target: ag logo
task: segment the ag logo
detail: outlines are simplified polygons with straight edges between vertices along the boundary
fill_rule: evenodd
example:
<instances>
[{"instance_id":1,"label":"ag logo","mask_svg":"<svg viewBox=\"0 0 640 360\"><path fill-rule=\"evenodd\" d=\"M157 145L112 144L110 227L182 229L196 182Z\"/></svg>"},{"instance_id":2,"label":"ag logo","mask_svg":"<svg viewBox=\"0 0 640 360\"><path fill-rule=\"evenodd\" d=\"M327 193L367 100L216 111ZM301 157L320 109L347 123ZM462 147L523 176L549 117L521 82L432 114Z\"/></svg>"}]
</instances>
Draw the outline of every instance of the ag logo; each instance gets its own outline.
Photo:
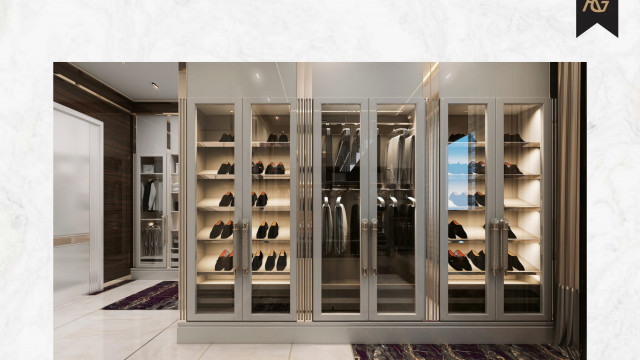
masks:
<instances>
[{"instance_id":1,"label":"ag logo","mask_svg":"<svg viewBox=\"0 0 640 360\"><path fill-rule=\"evenodd\" d=\"M599 24L618 38L618 0L576 0L576 38L596 24Z\"/></svg>"}]
</instances>

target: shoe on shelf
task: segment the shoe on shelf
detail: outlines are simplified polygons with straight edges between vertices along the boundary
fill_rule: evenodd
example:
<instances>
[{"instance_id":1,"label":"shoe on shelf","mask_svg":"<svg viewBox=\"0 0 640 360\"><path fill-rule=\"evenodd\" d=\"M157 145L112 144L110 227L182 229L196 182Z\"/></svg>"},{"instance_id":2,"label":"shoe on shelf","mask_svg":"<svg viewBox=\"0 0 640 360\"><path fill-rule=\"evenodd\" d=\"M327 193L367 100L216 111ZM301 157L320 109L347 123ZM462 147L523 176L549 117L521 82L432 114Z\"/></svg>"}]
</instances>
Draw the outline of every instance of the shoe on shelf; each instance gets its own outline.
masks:
<instances>
[{"instance_id":1,"label":"shoe on shelf","mask_svg":"<svg viewBox=\"0 0 640 360\"><path fill-rule=\"evenodd\" d=\"M268 198L266 193L264 192L262 192L258 197L257 201L256 206L263 207L267 205L267 202Z\"/></svg>"},{"instance_id":2,"label":"shoe on shelf","mask_svg":"<svg viewBox=\"0 0 640 360\"><path fill-rule=\"evenodd\" d=\"M508 227L508 238L511 239L517 239L516 235L513 233L509 225Z\"/></svg>"},{"instance_id":3,"label":"shoe on shelf","mask_svg":"<svg viewBox=\"0 0 640 360\"><path fill-rule=\"evenodd\" d=\"M462 271L462 267L458 264L458 261L454 253L450 250L448 252L448 261L449 265L453 267L456 271Z\"/></svg>"},{"instance_id":4,"label":"shoe on shelf","mask_svg":"<svg viewBox=\"0 0 640 360\"><path fill-rule=\"evenodd\" d=\"M478 174L485 174L486 172L486 163L483 161L478 161L475 168L475 172Z\"/></svg>"},{"instance_id":5,"label":"shoe on shelf","mask_svg":"<svg viewBox=\"0 0 640 360\"><path fill-rule=\"evenodd\" d=\"M225 225L222 231L221 235L221 239L226 239L232 235L233 233L233 221L231 220L229 220Z\"/></svg>"},{"instance_id":6,"label":"shoe on shelf","mask_svg":"<svg viewBox=\"0 0 640 360\"><path fill-rule=\"evenodd\" d=\"M265 270L268 271L272 271L275 265L276 255L275 251L273 250L272 249L269 255L266 260L265 266Z\"/></svg>"},{"instance_id":7,"label":"shoe on shelf","mask_svg":"<svg viewBox=\"0 0 640 360\"><path fill-rule=\"evenodd\" d=\"M225 262L224 270L226 271L230 271L233 267L233 250L227 258Z\"/></svg>"},{"instance_id":8,"label":"shoe on shelf","mask_svg":"<svg viewBox=\"0 0 640 360\"><path fill-rule=\"evenodd\" d=\"M471 271L472 269L471 265L469 261L465 255L459 250L457 250L453 253L461 260L457 260L460 261L462 268L468 271Z\"/></svg>"},{"instance_id":9,"label":"shoe on shelf","mask_svg":"<svg viewBox=\"0 0 640 360\"><path fill-rule=\"evenodd\" d=\"M226 192L228 193L224 194L219 203L219 206L230 206L232 205L233 195L231 192Z\"/></svg>"},{"instance_id":10,"label":"shoe on shelf","mask_svg":"<svg viewBox=\"0 0 640 360\"><path fill-rule=\"evenodd\" d=\"M252 260L252 271L256 271L259 270L262 265L263 259L263 254L261 250L258 250Z\"/></svg>"},{"instance_id":11,"label":"shoe on shelf","mask_svg":"<svg viewBox=\"0 0 640 360\"><path fill-rule=\"evenodd\" d=\"M518 256L508 251L508 270L511 271L515 268L516 270L523 271L525 270L524 266L523 266L518 257Z\"/></svg>"},{"instance_id":12,"label":"shoe on shelf","mask_svg":"<svg viewBox=\"0 0 640 360\"><path fill-rule=\"evenodd\" d=\"M231 166L229 162L225 162L223 163L222 163L217 173L217 174L221 175L225 174L229 174L229 172L231 168Z\"/></svg>"},{"instance_id":13,"label":"shoe on shelf","mask_svg":"<svg viewBox=\"0 0 640 360\"><path fill-rule=\"evenodd\" d=\"M209 237L210 239L214 239L218 237L221 233L223 229L224 225L225 224L221 221L223 220L218 220L218 221L213 227L210 233Z\"/></svg>"},{"instance_id":14,"label":"shoe on shelf","mask_svg":"<svg viewBox=\"0 0 640 360\"><path fill-rule=\"evenodd\" d=\"M287 142L289 141L287 135L283 133L283 134L280 135L278 141L281 142Z\"/></svg>"},{"instance_id":15,"label":"shoe on shelf","mask_svg":"<svg viewBox=\"0 0 640 360\"><path fill-rule=\"evenodd\" d=\"M230 134L226 133L224 133L221 137L219 141L220 142L227 142L231 141L231 137Z\"/></svg>"},{"instance_id":16,"label":"shoe on shelf","mask_svg":"<svg viewBox=\"0 0 640 360\"><path fill-rule=\"evenodd\" d=\"M504 134L504 142L526 142L521 138L520 134L516 133L517 134Z\"/></svg>"},{"instance_id":17,"label":"shoe on shelf","mask_svg":"<svg viewBox=\"0 0 640 360\"><path fill-rule=\"evenodd\" d=\"M465 134L452 133L449 138L448 141L451 142L455 142L459 140L465 136Z\"/></svg>"},{"instance_id":18,"label":"shoe on shelf","mask_svg":"<svg viewBox=\"0 0 640 360\"><path fill-rule=\"evenodd\" d=\"M257 196L255 192L252 192L251 195L251 206L255 206L257 200Z\"/></svg>"},{"instance_id":19,"label":"shoe on shelf","mask_svg":"<svg viewBox=\"0 0 640 360\"><path fill-rule=\"evenodd\" d=\"M272 133L268 136L267 142L276 142L277 140L277 135Z\"/></svg>"},{"instance_id":20,"label":"shoe on shelf","mask_svg":"<svg viewBox=\"0 0 640 360\"><path fill-rule=\"evenodd\" d=\"M511 164L507 162L505 162L504 165L504 173L505 175L509 174L514 175L523 174L519 169L516 164Z\"/></svg>"},{"instance_id":21,"label":"shoe on shelf","mask_svg":"<svg viewBox=\"0 0 640 360\"><path fill-rule=\"evenodd\" d=\"M262 174L264 167L263 163L260 161L258 161L258 162L254 164L252 161L252 174Z\"/></svg>"},{"instance_id":22,"label":"shoe on shelf","mask_svg":"<svg viewBox=\"0 0 640 360\"><path fill-rule=\"evenodd\" d=\"M232 164L229 171L229 174L234 174L234 164Z\"/></svg>"},{"instance_id":23,"label":"shoe on shelf","mask_svg":"<svg viewBox=\"0 0 640 360\"><path fill-rule=\"evenodd\" d=\"M481 192L476 192L474 195L474 197L477 203L482 206L485 206L485 194Z\"/></svg>"},{"instance_id":24,"label":"shoe on shelf","mask_svg":"<svg viewBox=\"0 0 640 360\"><path fill-rule=\"evenodd\" d=\"M467 255L467 258L470 259L474 266L478 268L483 271L485 271L485 260L484 253L482 250L481 253L477 253L473 250L470 250Z\"/></svg>"},{"instance_id":25,"label":"shoe on shelf","mask_svg":"<svg viewBox=\"0 0 640 360\"><path fill-rule=\"evenodd\" d=\"M455 240L456 236L457 236L463 239L467 239L467 235L462 225L457 222L456 220L452 220L448 225L448 237Z\"/></svg>"},{"instance_id":26,"label":"shoe on shelf","mask_svg":"<svg viewBox=\"0 0 640 360\"><path fill-rule=\"evenodd\" d=\"M278 258L276 267L277 271L282 271L286 268L287 262L287 254L283 249L280 253Z\"/></svg>"},{"instance_id":27,"label":"shoe on shelf","mask_svg":"<svg viewBox=\"0 0 640 360\"><path fill-rule=\"evenodd\" d=\"M227 259L229 256L229 252L225 249L219 256L215 264L214 269L216 271L220 271L225 267Z\"/></svg>"},{"instance_id":28,"label":"shoe on shelf","mask_svg":"<svg viewBox=\"0 0 640 360\"><path fill-rule=\"evenodd\" d=\"M274 171L274 174L285 174L285 168L282 162L279 162Z\"/></svg>"},{"instance_id":29,"label":"shoe on shelf","mask_svg":"<svg viewBox=\"0 0 640 360\"><path fill-rule=\"evenodd\" d=\"M256 234L256 238L259 239L263 239L266 237L267 233L268 225L265 220L260 226L259 226Z\"/></svg>"},{"instance_id":30,"label":"shoe on shelf","mask_svg":"<svg viewBox=\"0 0 640 360\"><path fill-rule=\"evenodd\" d=\"M275 221L273 221L273 222L269 229L268 234L268 238L270 239L276 239L279 233L279 226L277 222Z\"/></svg>"},{"instance_id":31,"label":"shoe on shelf","mask_svg":"<svg viewBox=\"0 0 640 360\"><path fill-rule=\"evenodd\" d=\"M271 163L269 163L267 167L266 166L265 174L275 174L275 165L272 161Z\"/></svg>"}]
</instances>

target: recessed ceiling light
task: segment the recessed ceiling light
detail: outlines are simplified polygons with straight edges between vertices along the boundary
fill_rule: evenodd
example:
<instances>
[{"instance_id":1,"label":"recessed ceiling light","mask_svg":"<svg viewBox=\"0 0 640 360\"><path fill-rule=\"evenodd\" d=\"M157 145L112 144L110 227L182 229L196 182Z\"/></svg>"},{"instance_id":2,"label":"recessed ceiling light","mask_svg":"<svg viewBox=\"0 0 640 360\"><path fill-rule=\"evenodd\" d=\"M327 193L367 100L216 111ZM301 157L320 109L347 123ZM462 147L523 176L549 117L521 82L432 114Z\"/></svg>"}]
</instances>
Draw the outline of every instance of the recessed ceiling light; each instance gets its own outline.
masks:
<instances>
[{"instance_id":1,"label":"recessed ceiling light","mask_svg":"<svg viewBox=\"0 0 640 360\"><path fill-rule=\"evenodd\" d=\"M260 79L260 77L258 73L255 74L257 79Z\"/></svg>"},{"instance_id":2,"label":"recessed ceiling light","mask_svg":"<svg viewBox=\"0 0 640 360\"><path fill-rule=\"evenodd\" d=\"M233 113L235 111L231 110L230 109L230 113Z\"/></svg>"},{"instance_id":3,"label":"recessed ceiling light","mask_svg":"<svg viewBox=\"0 0 640 360\"><path fill-rule=\"evenodd\" d=\"M151 83L155 90L158 90L159 89L159 85L158 85L154 82Z\"/></svg>"},{"instance_id":4,"label":"recessed ceiling light","mask_svg":"<svg viewBox=\"0 0 640 360\"><path fill-rule=\"evenodd\" d=\"M279 116L276 115L275 118L275 120L279 120Z\"/></svg>"}]
</instances>

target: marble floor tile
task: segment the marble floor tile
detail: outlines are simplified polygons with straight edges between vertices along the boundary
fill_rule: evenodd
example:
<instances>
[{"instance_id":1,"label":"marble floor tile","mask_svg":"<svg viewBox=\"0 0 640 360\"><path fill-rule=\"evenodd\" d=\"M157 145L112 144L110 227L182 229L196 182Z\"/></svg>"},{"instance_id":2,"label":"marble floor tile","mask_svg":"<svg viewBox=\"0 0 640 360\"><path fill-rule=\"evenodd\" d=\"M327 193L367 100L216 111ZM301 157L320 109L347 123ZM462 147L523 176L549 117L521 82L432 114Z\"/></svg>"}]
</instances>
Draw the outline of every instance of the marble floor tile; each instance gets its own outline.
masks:
<instances>
[{"instance_id":1,"label":"marble floor tile","mask_svg":"<svg viewBox=\"0 0 640 360\"><path fill-rule=\"evenodd\" d=\"M165 359L196 360L207 350L210 344L177 344L177 322L175 322L169 327L133 354L128 360L143 360L148 359L161 360Z\"/></svg>"},{"instance_id":2,"label":"marble floor tile","mask_svg":"<svg viewBox=\"0 0 640 360\"><path fill-rule=\"evenodd\" d=\"M98 310L62 326L54 330L54 359L124 359L133 353L177 320L179 315L177 310L140 310L112 311Z\"/></svg>"},{"instance_id":3,"label":"marble floor tile","mask_svg":"<svg viewBox=\"0 0 640 360\"><path fill-rule=\"evenodd\" d=\"M291 360L316 360L314 359L322 360L326 359L337 360L352 360L354 359L351 347L349 344L329 344L325 345L319 344L293 344L290 357Z\"/></svg>"},{"instance_id":4,"label":"marble floor tile","mask_svg":"<svg viewBox=\"0 0 640 360\"><path fill-rule=\"evenodd\" d=\"M201 358L203 360L254 360L258 359L263 360L285 360L289 359L292 344L211 344L207 350Z\"/></svg>"},{"instance_id":5,"label":"marble floor tile","mask_svg":"<svg viewBox=\"0 0 640 360\"><path fill-rule=\"evenodd\" d=\"M114 302L140 291L152 286L160 282L159 280L137 280L103 293L91 296L85 295L54 307L54 328L58 327L80 318L104 307Z\"/></svg>"}]
</instances>

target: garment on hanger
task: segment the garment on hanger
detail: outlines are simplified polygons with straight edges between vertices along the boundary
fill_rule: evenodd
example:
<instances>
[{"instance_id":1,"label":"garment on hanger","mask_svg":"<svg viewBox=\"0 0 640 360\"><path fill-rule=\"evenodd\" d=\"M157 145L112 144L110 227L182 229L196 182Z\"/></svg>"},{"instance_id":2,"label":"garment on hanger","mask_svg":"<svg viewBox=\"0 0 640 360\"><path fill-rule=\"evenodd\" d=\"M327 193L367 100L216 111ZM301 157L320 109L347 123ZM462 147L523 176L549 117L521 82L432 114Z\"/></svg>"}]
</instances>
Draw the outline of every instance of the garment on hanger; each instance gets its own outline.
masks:
<instances>
[{"instance_id":1,"label":"garment on hanger","mask_svg":"<svg viewBox=\"0 0 640 360\"><path fill-rule=\"evenodd\" d=\"M385 171L386 175L386 182L389 184L401 184L401 173L402 163L404 151L404 139L401 134L390 139L388 144L387 153L386 167Z\"/></svg>"},{"instance_id":2,"label":"garment on hanger","mask_svg":"<svg viewBox=\"0 0 640 360\"><path fill-rule=\"evenodd\" d=\"M143 256L157 256L162 255L162 245L163 247L162 231L161 227L154 223L145 227L142 234L142 247L141 251Z\"/></svg>"},{"instance_id":3,"label":"garment on hanger","mask_svg":"<svg viewBox=\"0 0 640 360\"><path fill-rule=\"evenodd\" d=\"M335 164L336 171L344 172L348 172L349 165L348 160L350 156L351 137L350 133L350 129L343 129L340 142L338 148L336 157Z\"/></svg>"},{"instance_id":4,"label":"garment on hanger","mask_svg":"<svg viewBox=\"0 0 640 360\"><path fill-rule=\"evenodd\" d=\"M323 254L327 255L326 254L330 253L333 247L333 228L334 226L332 216L331 208L327 200L322 205L322 234Z\"/></svg>"},{"instance_id":5,"label":"garment on hanger","mask_svg":"<svg viewBox=\"0 0 640 360\"><path fill-rule=\"evenodd\" d=\"M334 170L332 138L330 128L326 128L324 139L322 154L322 163L326 165L322 169L322 177L325 181L329 182L333 182L333 174Z\"/></svg>"},{"instance_id":6,"label":"garment on hanger","mask_svg":"<svg viewBox=\"0 0 640 360\"><path fill-rule=\"evenodd\" d=\"M393 202L389 201L386 206L384 214L384 230L388 245L386 253L388 255L395 249L396 243L398 240L397 238L400 234L396 232L397 226L398 209L397 205L394 206Z\"/></svg>"},{"instance_id":7,"label":"garment on hanger","mask_svg":"<svg viewBox=\"0 0 640 360\"><path fill-rule=\"evenodd\" d=\"M141 199L142 207L142 211L149 211L149 201L151 188L151 184L153 180L149 181L145 182L147 183L141 183L141 188L143 189Z\"/></svg>"},{"instance_id":8,"label":"garment on hanger","mask_svg":"<svg viewBox=\"0 0 640 360\"><path fill-rule=\"evenodd\" d=\"M346 213L343 203L337 203L335 206L334 238L335 250L337 254L342 254L346 251L347 241L348 229Z\"/></svg>"},{"instance_id":9,"label":"garment on hanger","mask_svg":"<svg viewBox=\"0 0 640 360\"><path fill-rule=\"evenodd\" d=\"M154 181L153 185L156 187L155 198L153 209L155 211L163 211L163 185L162 181Z\"/></svg>"},{"instance_id":10,"label":"garment on hanger","mask_svg":"<svg viewBox=\"0 0 640 360\"><path fill-rule=\"evenodd\" d=\"M402 184L413 184L415 171L415 135L411 135L406 138L404 142L403 154L402 161Z\"/></svg>"},{"instance_id":11,"label":"garment on hanger","mask_svg":"<svg viewBox=\"0 0 640 360\"><path fill-rule=\"evenodd\" d=\"M360 248L359 243L360 236L359 221L360 217L359 210L359 206L357 202L351 207L350 222L350 254L353 256L358 256Z\"/></svg>"},{"instance_id":12,"label":"garment on hanger","mask_svg":"<svg viewBox=\"0 0 640 360\"><path fill-rule=\"evenodd\" d=\"M356 182L360 180L360 129L357 129L352 141L349 159L349 173L347 177L347 181L354 181Z\"/></svg>"}]
</instances>

